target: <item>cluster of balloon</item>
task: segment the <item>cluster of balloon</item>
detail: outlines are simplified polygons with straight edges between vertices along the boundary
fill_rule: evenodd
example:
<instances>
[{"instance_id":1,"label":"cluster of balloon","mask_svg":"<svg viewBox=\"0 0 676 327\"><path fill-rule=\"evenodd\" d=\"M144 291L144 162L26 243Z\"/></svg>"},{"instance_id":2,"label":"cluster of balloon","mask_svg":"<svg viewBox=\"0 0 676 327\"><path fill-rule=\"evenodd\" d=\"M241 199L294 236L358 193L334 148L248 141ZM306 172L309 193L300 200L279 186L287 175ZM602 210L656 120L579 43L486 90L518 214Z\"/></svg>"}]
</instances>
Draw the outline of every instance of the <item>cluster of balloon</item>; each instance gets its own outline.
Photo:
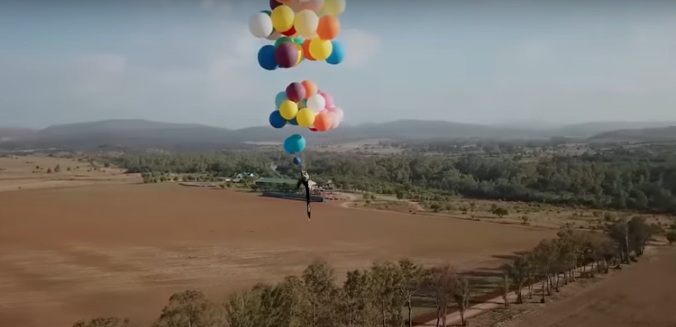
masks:
<instances>
[{"instance_id":1,"label":"cluster of balloon","mask_svg":"<svg viewBox=\"0 0 676 327\"><path fill-rule=\"evenodd\" d=\"M294 82L289 84L285 90L278 93L275 99L276 109L269 115L269 122L272 127L279 129L284 127L288 124L302 127L314 132L327 132L339 126L343 119L344 114L342 109L335 106L332 96L328 93L318 89L315 83L308 80L300 82ZM288 153L294 155L302 152L305 148L306 142L302 135L294 134L286 139L284 143L284 150ZM300 164L301 162L300 158L296 158L293 163Z\"/></svg>"},{"instance_id":2,"label":"cluster of balloon","mask_svg":"<svg viewBox=\"0 0 676 327\"><path fill-rule=\"evenodd\" d=\"M341 27L338 17L345 9L347 0L270 0L270 10L264 10L251 16L249 23L249 30L255 37L275 41L273 45L265 45L258 51L258 61L261 67L267 70L286 69L298 66L303 60L316 61L324 61L333 65L339 64L344 60L345 50L344 45L336 40L340 33Z\"/></svg>"}]
</instances>

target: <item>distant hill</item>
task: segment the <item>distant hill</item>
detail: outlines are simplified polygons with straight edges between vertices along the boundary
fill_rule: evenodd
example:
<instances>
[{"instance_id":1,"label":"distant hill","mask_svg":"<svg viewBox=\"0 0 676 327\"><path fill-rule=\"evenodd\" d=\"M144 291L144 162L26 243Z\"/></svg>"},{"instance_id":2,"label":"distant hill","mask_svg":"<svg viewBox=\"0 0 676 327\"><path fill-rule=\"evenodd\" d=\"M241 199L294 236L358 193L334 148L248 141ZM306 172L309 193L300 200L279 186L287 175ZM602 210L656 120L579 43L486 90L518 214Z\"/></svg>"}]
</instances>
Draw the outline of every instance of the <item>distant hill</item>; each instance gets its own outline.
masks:
<instances>
[{"instance_id":1,"label":"distant hill","mask_svg":"<svg viewBox=\"0 0 676 327\"><path fill-rule=\"evenodd\" d=\"M625 129L601 133L589 138L593 141L616 142L671 142L676 141L676 126L668 126L670 127L637 129Z\"/></svg>"},{"instance_id":2,"label":"distant hill","mask_svg":"<svg viewBox=\"0 0 676 327\"><path fill-rule=\"evenodd\" d=\"M23 129L0 129L0 146L7 148L76 148L81 149L94 148L104 145L130 147L173 147L199 149L214 149L229 146L241 145L245 142L279 142L292 133L298 133L311 137L313 144L329 142L344 142L371 139L387 139L403 141L434 139L480 138L487 139L547 139L551 137L562 136L577 138L585 138L617 129L626 130L627 126L641 128L645 126L654 126L665 127L667 123L593 123L574 125L551 129L539 128L520 128L505 126L496 126L438 121L406 120L341 127L328 133L314 133L308 130L290 126L280 129L274 129L270 127L254 127L239 129L229 129L196 124L181 124L142 120L105 120L52 126L38 131Z\"/></svg>"},{"instance_id":3,"label":"distant hill","mask_svg":"<svg viewBox=\"0 0 676 327\"><path fill-rule=\"evenodd\" d=\"M668 127L669 126L676 125L676 122L591 122L587 123L569 125L549 131L553 134L557 134L557 136L561 136L579 138L589 138L601 133L619 130L629 130L644 129Z\"/></svg>"}]
</instances>

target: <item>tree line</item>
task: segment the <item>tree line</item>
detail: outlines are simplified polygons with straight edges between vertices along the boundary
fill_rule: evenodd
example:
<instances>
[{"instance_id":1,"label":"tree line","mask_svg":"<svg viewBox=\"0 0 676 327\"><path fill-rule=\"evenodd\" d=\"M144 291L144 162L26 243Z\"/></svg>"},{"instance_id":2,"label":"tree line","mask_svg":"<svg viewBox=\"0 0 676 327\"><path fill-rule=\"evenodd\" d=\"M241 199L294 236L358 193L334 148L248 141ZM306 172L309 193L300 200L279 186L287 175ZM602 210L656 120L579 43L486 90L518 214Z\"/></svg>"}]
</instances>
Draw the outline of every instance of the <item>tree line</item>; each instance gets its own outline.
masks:
<instances>
[{"instance_id":1,"label":"tree line","mask_svg":"<svg viewBox=\"0 0 676 327\"><path fill-rule=\"evenodd\" d=\"M338 284L334 268L324 261L314 261L299 276L289 276L276 284L259 284L248 290L230 295L224 303L213 302L199 291L189 290L173 294L152 327L290 327L294 326L323 327L394 327L414 325L413 310L422 301L434 304L430 320L436 319L436 326L445 326L447 316L451 310L458 310L463 326L466 322L465 312L470 306L471 300L479 295L477 286L480 281L468 274L459 272L448 264L431 267L425 267L407 259L396 262L376 262L369 268L349 271L342 285ZM529 252L520 254L500 268L502 279L493 293L502 295L506 306L520 304L534 297L543 303L555 292L580 278L593 278L597 274L607 274L611 268L637 261L656 232L641 217L629 219L619 219L608 224L604 232L562 229L555 238L544 240ZM75 323L73 327L131 327L131 323L125 318L103 317ZM507 300L512 292L517 296L515 301Z\"/></svg>"},{"instance_id":2,"label":"tree line","mask_svg":"<svg viewBox=\"0 0 676 327\"><path fill-rule=\"evenodd\" d=\"M656 213L676 213L676 148L640 148L634 149L619 149L575 156L547 156L525 159L518 154L512 155L491 156L467 154L456 155L409 153L382 156L339 153L309 152L305 155L306 167L314 180L321 182L332 181L338 188L396 195L402 198L418 199L423 195L433 201L443 202L445 197L460 196L479 199L498 199L508 201L538 202L562 205L583 206L601 209L633 210ZM278 153L241 151L204 154L164 154L136 153L104 159L133 173L154 173L203 174L216 177L229 176L244 171L265 177L283 175L295 178L298 169L292 165L289 158Z\"/></svg>"}]
</instances>

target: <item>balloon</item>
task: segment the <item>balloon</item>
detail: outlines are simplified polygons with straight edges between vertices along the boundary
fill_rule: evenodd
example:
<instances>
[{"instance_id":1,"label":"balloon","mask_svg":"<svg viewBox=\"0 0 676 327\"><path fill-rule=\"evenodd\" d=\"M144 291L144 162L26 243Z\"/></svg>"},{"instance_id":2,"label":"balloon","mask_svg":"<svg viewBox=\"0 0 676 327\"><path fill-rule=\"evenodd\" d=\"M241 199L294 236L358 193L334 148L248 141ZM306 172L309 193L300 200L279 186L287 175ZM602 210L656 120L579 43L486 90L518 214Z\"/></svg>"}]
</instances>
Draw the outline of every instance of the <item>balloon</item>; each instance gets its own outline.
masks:
<instances>
[{"instance_id":1,"label":"balloon","mask_svg":"<svg viewBox=\"0 0 676 327\"><path fill-rule=\"evenodd\" d=\"M309 127L313 125L314 124L315 116L316 116L315 112L308 108L303 109L299 110L296 117L298 122L298 125L302 127Z\"/></svg>"},{"instance_id":2,"label":"balloon","mask_svg":"<svg viewBox=\"0 0 676 327\"><path fill-rule=\"evenodd\" d=\"M280 33L286 36L292 37L293 36L297 35L297 33L294 27L292 27L288 30Z\"/></svg>"},{"instance_id":3,"label":"balloon","mask_svg":"<svg viewBox=\"0 0 676 327\"><path fill-rule=\"evenodd\" d=\"M323 15L319 20L318 26L316 30L316 34L323 40L332 40L336 38L339 34L341 28L340 23L337 17L332 15Z\"/></svg>"},{"instance_id":4,"label":"balloon","mask_svg":"<svg viewBox=\"0 0 676 327\"><path fill-rule=\"evenodd\" d=\"M297 32L301 35L305 37L311 38L316 36L318 27L320 23L320 19L314 11L308 10L302 10L295 15L294 26Z\"/></svg>"},{"instance_id":5,"label":"balloon","mask_svg":"<svg viewBox=\"0 0 676 327\"><path fill-rule=\"evenodd\" d=\"M279 47L282 44L286 42L292 42L294 41L290 38L286 36L281 36L275 41L274 45L275 47Z\"/></svg>"},{"instance_id":6,"label":"balloon","mask_svg":"<svg viewBox=\"0 0 676 327\"><path fill-rule=\"evenodd\" d=\"M298 104L299 109L307 108L307 99L302 99Z\"/></svg>"},{"instance_id":7,"label":"balloon","mask_svg":"<svg viewBox=\"0 0 676 327\"><path fill-rule=\"evenodd\" d=\"M328 108L332 108L335 106L334 103L333 97L329 94L321 90L320 89L317 93L321 95L324 98L326 106L324 107Z\"/></svg>"},{"instance_id":8,"label":"balloon","mask_svg":"<svg viewBox=\"0 0 676 327\"><path fill-rule=\"evenodd\" d=\"M304 41L304 39L300 37L296 37L291 40L298 45L302 46L302 45Z\"/></svg>"},{"instance_id":9,"label":"balloon","mask_svg":"<svg viewBox=\"0 0 676 327\"><path fill-rule=\"evenodd\" d=\"M344 12L344 11L346 7L346 0L325 0L325 2L323 6L320 10L321 14L328 14L332 15L337 16Z\"/></svg>"},{"instance_id":10,"label":"balloon","mask_svg":"<svg viewBox=\"0 0 676 327\"><path fill-rule=\"evenodd\" d=\"M279 67L284 68L289 68L294 66L298 62L298 58L299 54L297 49L292 42L283 42L280 46L276 48L275 52L274 57Z\"/></svg>"},{"instance_id":11,"label":"balloon","mask_svg":"<svg viewBox=\"0 0 676 327\"><path fill-rule=\"evenodd\" d=\"M282 5L282 3L281 3L276 0L270 0L269 3L271 9L273 10Z\"/></svg>"},{"instance_id":12,"label":"balloon","mask_svg":"<svg viewBox=\"0 0 676 327\"><path fill-rule=\"evenodd\" d=\"M271 10L263 10L259 12L264 13L268 15L269 17L271 14Z\"/></svg>"},{"instance_id":13,"label":"balloon","mask_svg":"<svg viewBox=\"0 0 676 327\"><path fill-rule=\"evenodd\" d=\"M281 36L281 34L279 32L275 31L273 31L266 39L273 41L274 41L278 40Z\"/></svg>"},{"instance_id":14,"label":"balloon","mask_svg":"<svg viewBox=\"0 0 676 327\"><path fill-rule=\"evenodd\" d=\"M333 65L337 65L341 63L344 59L345 55L345 49L342 43L339 42L334 40L332 43L333 49L331 54L326 60L326 62Z\"/></svg>"},{"instance_id":15,"label":"balloon","mask_svg":"<svg viewBox=\"0 0 676 327\"><path fill-rule=\"evenodd\" d=\"M328 111L322 111L315 116L314 127L318 130L316 131L324 132L330 129L333 123L332 124L331 116L330 116Z\"/></svg>"},{"instance_id":16,"label":"balloon","mask_svg":"<svg viewBox=\"0 0 676 327\"><path fill-rule=\"evenodd\" d=\"M248 25L250 31L255 37L260 38L265 38L269 36L273 31L273 27L271 17L265 13L261 12L253 15L250 18Z\"/></svg>"},{"instance_id":17,"label":"balloon","mask_svg":"<svg viewBox=\"0 0 676 327\"><path fill-rule=\"evenodd\" d=\"M295 65L296 66L298 66L304 59L302 50L302 46L294 42L295 43L292 43L297 50L298 59Z\"/></svg>"},{"instance_id":18,"label":"balloon","mask_svg":"<svg viewBox=\"0 0 676 327\"><path fill-rule=\"evenodd\" d=\"M259 65L263 68L267 70L274 70L279 67L276 58L276 51L274 46L270 45L266 45L261 47L258 53L258 59Z\"/></svg>"},{"instance_id":19,"label":"balloon","mask_svg":"<svg viewBox=\"0 0 676 327\"><path fill-rule=\"evenodd\" d=\"M300 10L310 10L314 12L319 12L319 11L322 7L323 6L325 1L323 0L309 0L303 1L301 0L298 6L299 11Z\"/></svg>"},{"instance_id":20,"label":"balloon","mask_svg":"<svg viewBox=\"0 0 676 327\"><path fill-rule=\"evenodd\" d=\"M294 82L290 84L289 84L286 89L286 94L288 99L294 102L298 102L305 98L306 97L305 93L305 89L301 83Z\"/></svg>"},{"instance_id":21,"label":"balloon","mask_svg":"<svg viewBox=\"0 0 676 327\"><path fill-rule=\"evenodd\" d=\"M298 112L298 107L296 103L292 101L288 100L285 100L280 106L279 111L282 117L287 120L291 120L296 117L296 116Z\"/></svg>"},{"instance_id":22,"label":"balloon","mask_svg":"<svg viewBox=\"0 0 676 327\"><path fill-rule=\"evenodd\" d=\"M299 157L297 156L293 158L293 163L296 165L300 165L302 163L302 159Z\"/></svg>"},{"instance_id":23,"label":"balloon","mask_svg":"<svg viewBox=\"0 0 676 327\"><path fill-rule=\"evenodd\" d=\"M298 122L296 118L293 119L288 121L291 125L298 126Z\"/></svg>"},{"instance_id":24,"label":"balloon","mask_svg":"<svg viewBox=\"0 0 676 327\"><path fill-rule=\"evenodd\" d=\"M290 30L293 26L295 13L289 6L285 5L280 5L273 9L271 14L271 18L274 29L278 31L278 32L282 32Z\"/></svg>"},{"instance_id":25,"label":"balloon","mask_svg":"<svg viewBox=\"0 0 676 327\"><path fill-rule=\"evenodd\" d=\"M304 137L298 134L294 134L285 139L283 146L285 151L290 154L296 154L301 152L305 149L306 145L306 141Z\"/></svg>"},{"instance_id":26,"label":"balloon","mask_svg":"<svg viewBox=\"0 0 676 327\"><path fill-rule=\"evenodd\" d=\"M281 116L280 111L276 110L270 114L269 118L269 122L272 127L277 129L282 128L286 125L287 121Z\"/></svg>"},{"instance_id":27,"label":"balloon","mask_svg":"<svg viewBox=\"0 0 676 327\"><path fill-rule=\"evenodd\" d=\"M309 130L313 132L317 132L318 130L315 128L309 128Z\"/></svg>"},{"instance_id":28,"label":"balloon","mask_svg":"<svg viewBox=\"0 0 676 327\"><path fill-rule=\"evenodd\" d=\"M326 105L326 101L322 96L321 94L314 94L307 99L307 107L317 112L321 111L321 110L325 109Z\"/></svg>"},{"instance_id":29,"label":"balloon","mask_svg":"<svg viewBox=\"0 0 676 327\"><path fill-rule=\"evenodd\" d=\"M332 49L332 45L331 41L319 39L320 38L315 38L310 41L309 47L309 51L312 57L318 60L325 60L331 55Z\"/></svg>"},{"instance_id":30,"label":"balloon","mask_svg":"<svg viewBox=\"0 0 676 327\"><path fill-rule=\"evenodd\" d=\"M306 39L303 44L302 49L303 47L303 53L304 57L308 59L308 60L315 61L314 57L311 56L309 48L310 42L311 41L310 39Z\"/></svg>"},{"instance_id":31,"label":"balloon","mask_svg":"<svg viewBox=\"0 0 676 327\"><path fill-rule=\"evenodd\" d=\"M301 83L305 90L305 98L308 98L313 95L317 93L317 87L315 83L309 80L305 80L301 82Z\"/></svg>"},{"instance_id":32,"label":"balloon","mask_svg":"<svg viewBox=\"0 0 676 327\"><path fill-rule=\"evenodd\" d=\"M332 124L333 122L331 129L334 129L338 127L342 121L344 117L344 113L342 109L338 108L333 108L333 109L329 111L332 117Z\"/></svg>"},{"instance_id":33,"label":"balloon","mask_svg":"<svg viewBox=\"0 0 676 327\"><path fill-rule=\"evenodd\" d=\"M275 102L276 108L280 108L281 104L288 99L286 92L282 91L277 94L275 98Z\"/></svg>"}]
</instances>

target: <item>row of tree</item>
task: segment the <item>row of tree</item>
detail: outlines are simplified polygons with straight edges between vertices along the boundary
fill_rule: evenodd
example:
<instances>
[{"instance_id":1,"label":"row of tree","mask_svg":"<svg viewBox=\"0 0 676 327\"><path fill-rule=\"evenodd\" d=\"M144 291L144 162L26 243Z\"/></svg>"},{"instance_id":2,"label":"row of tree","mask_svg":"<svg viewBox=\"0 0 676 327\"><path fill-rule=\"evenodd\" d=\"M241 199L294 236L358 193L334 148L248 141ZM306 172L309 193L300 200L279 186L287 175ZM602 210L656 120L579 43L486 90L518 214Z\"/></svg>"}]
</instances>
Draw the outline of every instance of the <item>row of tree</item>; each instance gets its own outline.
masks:
<instances>
[{"instance_id":1,"label":"row of tree","mask_svg":"<svg viewBox=\"0 0 676 327\"><path fill-rule=\"evenodd\" d=\"M397 195L404 198L419 198L423 193L442 202L445 196L461 196L485 199L500 199L510 201L542 202L567 205L580 205L598 208L629 209L651 212L676 213L676 148L623 149L578 156L558 156L524 160L515 155L494 156L468 155L451 156L443 155L402 154L389 156L359 155L340 153L307 153L306 166L315 180L320 182L330 180L339 188ZM266 153L249 151L205 154L152 154L146 153L128 154L107 160L134 173L158 173L207 174L214 176L229 176L242 170L266 177L285 175L293 177L297 174L289 159L277 153Z\"/></svg>"},{"instance_id":2,"label":"row of tree","mask_svg":"<svg viewBox=\"0 0 676 327\"><path fill-rule=\"evenodd\" d=\"M446 326L449 309L458 309L464 325L466 321L464 314L476 289L473 285L477 280L457 272L448 265L426 268L409 260L401 260L397 263L387 262L374 263L369 269L349 271L342 285L338 285L334 269L324 261L313 262L300 276L289 276L276 285L260 284L247 291L231 295L226 303L215 303L206 298L201 292L192 290L174 294L152 327L289 327L293 326L324 327L386 327L413 326L413 308L422 298L435 304L437 326ZM501 293L507 306L510 291L516 293L516 304L524 303L526 289L530 299L535 293L543 304L547 296L579 278L594 277L594 273L608 273L610 267L628 264L642 254L654 232L642 217L629 220L618 220L608 224L605 233L565 229L559 232L557 238L543 241L532 250L517 257L510 263L503 266L503 283L494 290ZM115 327L130 326L129 320L113 318L99 318L86 322L78 322L73 327Z\"/></svg>"}]
</instances>

